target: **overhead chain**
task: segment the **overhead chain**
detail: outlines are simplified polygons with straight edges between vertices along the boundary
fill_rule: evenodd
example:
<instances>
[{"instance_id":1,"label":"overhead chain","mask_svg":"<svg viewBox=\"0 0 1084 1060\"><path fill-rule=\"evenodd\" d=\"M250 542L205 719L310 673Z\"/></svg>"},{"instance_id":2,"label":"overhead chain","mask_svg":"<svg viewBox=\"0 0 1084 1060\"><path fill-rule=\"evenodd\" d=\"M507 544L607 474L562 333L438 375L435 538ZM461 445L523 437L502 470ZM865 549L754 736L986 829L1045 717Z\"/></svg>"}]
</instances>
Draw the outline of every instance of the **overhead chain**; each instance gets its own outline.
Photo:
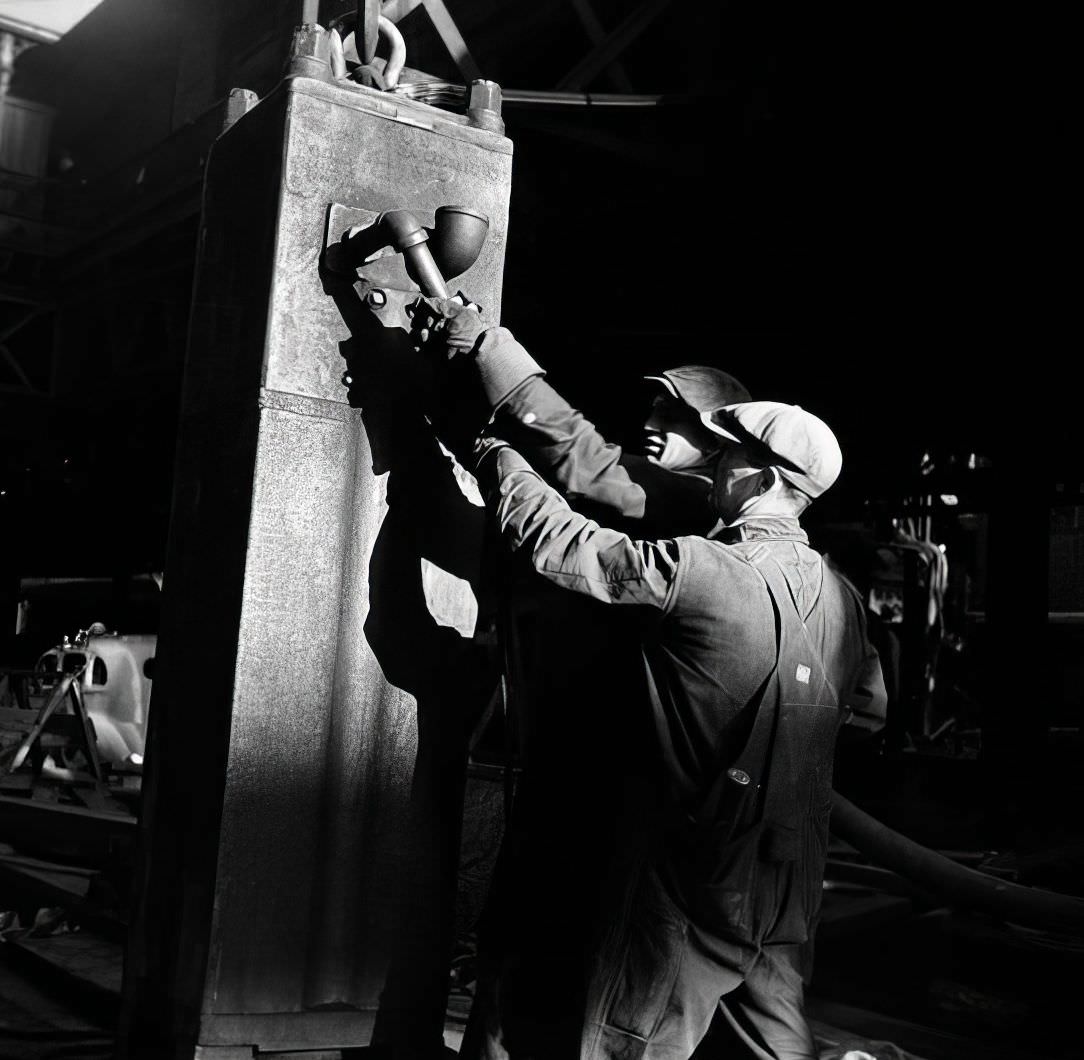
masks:
<instances>
[{"instance_id":1,"label":"overhead chain","mask_svg":"<svg viewBox=\"0 0 1084 1060\"><path fill-rule=\"evenodd\" d=\"M406 45L402 35L394 23L380 13L378 4L376 24L379 33L390 45L390 54L383 66L377 65L375 56L376 40L371 36L368 25L363 26L362 39L358 39L357 27L359 22L358 15L346 15L332 23L330 28L331 66L335 79L348 79L360 84L383 91L392 91L399 83L399 78L406 61ZM346 54L352 44L361 61L355 64L347 59ZM348 26L354 27L344 34Z\"/></svg>"}]
</instances>

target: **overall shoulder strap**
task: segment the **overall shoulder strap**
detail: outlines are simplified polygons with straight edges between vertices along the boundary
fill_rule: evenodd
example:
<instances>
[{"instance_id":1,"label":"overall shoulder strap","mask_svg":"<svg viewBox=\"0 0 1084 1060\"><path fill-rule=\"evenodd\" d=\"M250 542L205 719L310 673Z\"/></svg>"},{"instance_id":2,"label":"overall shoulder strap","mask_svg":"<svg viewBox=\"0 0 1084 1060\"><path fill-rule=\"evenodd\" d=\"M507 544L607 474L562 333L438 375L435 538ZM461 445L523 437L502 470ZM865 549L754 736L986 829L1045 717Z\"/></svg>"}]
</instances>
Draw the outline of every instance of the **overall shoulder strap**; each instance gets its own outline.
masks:
<instances>
[{"instance_id":1,"label":"overall shoulder strap","mask_svg":"<svg viewBox=\"0 0 1084 1060\"><path fill-rule=\"evenodd\" d=\"M791 749L789 742L777 739L781 716L790 704L818 704L838 707L838 697L826 673L823 661L804 622L799 614L784 574L766 545L759 543L749 547L734 548L732 552L752 567L763 580L774 612L777 650L775 664L759 689L757 711L751 731L741 751L720 761L716 776L695 817L702 822L713 819L729 785L745 786L763 802L762 814L770 818L779 815L788 799ZM774 761L776 769L775 783L767 784L769 764Z\"/></svg>"},{"instance_id":2,"label":"overall shoulder strap","mask_svg":"<svg viewBox=\"0 0 1084 1060\"><path fill-rule=\"evenodd\" d=\"M833 739L838 725L839 696L829 677L819 648L800 614L780 565L766 551L755 563L775 601L781 619L777 665L779 692L777 720L767 766L762 811L764 821L769 825L766 855L770 860L787 861L798 857L803 804L811 777L816 776L819 766L817 748L828 738Z\"/></svg>"},{"instance_id":3,"label":"overall shoulder strap","mask_svg":"<svg viewBox=\"0 0 1084 1060\"><path fill-rule=\"evenodd\" d=\"M780 565L772 556L769 547L762 545L745 557L764 579L775 604L779 625L777 664L780 674L783 701L815 702L824 705L838 705L839 695L828 675L824 661L805 621L799 613L789 585Z\"/></svg>"},{"instance_id":4,"label":"overall shoulder strap","mask_svg":"<svg viewBox=\"0 0 1084 1060\"><path fill-rule=\"evenodd\" d=\"M714 819L728 787L734 785L747 788L758 802L772 741L780 699L779 676L779 654L777 650L775 663L755 695L756 712L751 730L741 750L735 755L726 747L717 767L715 778L695 817L698 821L708 822ZM765 584L773 612L777 647L780 641L782 617L779 604L770 585ZM747 549L733 549L734 553L743 561L750 562ZM754 570L763 576L756 564L750 563Z\"/></svg>"}]
</instances>

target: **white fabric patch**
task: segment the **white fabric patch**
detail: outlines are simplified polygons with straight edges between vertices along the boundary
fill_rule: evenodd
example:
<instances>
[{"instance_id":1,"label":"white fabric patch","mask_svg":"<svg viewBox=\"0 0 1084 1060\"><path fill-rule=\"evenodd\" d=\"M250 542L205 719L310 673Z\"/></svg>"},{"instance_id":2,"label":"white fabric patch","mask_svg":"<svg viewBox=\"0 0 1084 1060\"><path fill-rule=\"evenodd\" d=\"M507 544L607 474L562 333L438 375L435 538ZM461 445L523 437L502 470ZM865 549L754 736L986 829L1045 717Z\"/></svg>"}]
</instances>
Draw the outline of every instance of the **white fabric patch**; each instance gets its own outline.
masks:
<instances>
[{"instance_id":1,"label":"white fabric patch","mask_svg":"<svg viewBox=\"0 0 1084 1060\"><path fill-rule=\"evenodd\" d=\"M456 630L463 638L472 638L475 632L478 616L478 603L469 582L443 569L422 556L420 560L422 584L426 605L430 615L437 625Z\"/></svg>"},{"instance_id":2,"label":"white fabric patch","mask_svg":"<svg viewBox=\"0 0 1084 1060\"><path fill-rule=\"evenodd\" d=\"M811 672L810 667L803 664L798 664L796 671L796 678L798 682L808 684L810 680Z\"/></svg>"},{"instance_id":3,"label":"white fabric patch","mask_svg":"<svg viewBox=\"0 0 1084 1060\"><path fill-rule=\"evenodd\" d=\"M438 446L443 454L451 460L453 476L460 492L468 502L476 507L485 508L485 502L475 477L462 466L451 452L437 439Z\"/></svg>"},{"instance_id":4,"label":"white fabric patch","mask_svg":"<svg viewBox=\"0 0 1084 1060\"><path fill-rule=\"evenodd\" d=\"M523 417L522 422L527 425L533 424L537 419L537 415L532 412L527 412Z\"/></svg>"}]
</instances>

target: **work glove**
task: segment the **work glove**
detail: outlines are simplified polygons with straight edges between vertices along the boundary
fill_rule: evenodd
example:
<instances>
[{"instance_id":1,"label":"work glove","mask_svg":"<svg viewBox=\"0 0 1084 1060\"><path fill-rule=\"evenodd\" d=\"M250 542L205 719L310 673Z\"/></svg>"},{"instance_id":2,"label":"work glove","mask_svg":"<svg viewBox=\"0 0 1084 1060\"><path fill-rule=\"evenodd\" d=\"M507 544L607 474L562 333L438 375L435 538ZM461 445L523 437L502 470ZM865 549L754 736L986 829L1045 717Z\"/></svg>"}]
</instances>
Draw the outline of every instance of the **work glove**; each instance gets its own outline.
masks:
<instances>
[{"instance_id":1,"label":"work glove","mask_svg":"<svg viewBox=\"0 0 1084 1060\"><path fill-rule=\"evenodd\" d=\"M490 436L482 436L474 441L468 462L464 464L473 474L478 475L481 467L488 457L495 456L500 449L509 448L508 443L498 438ZM495 461L488 461L495 466Z\"/></svg>"},{"instance_id":2,"label":"work glove","mask_svg":"<svg viewBox=\"0 0 1084 1060\"><path fill-rule=\"evenodd\" d=\"M497 456L501 450L510 449L508 443L495 437L484 435L478 438L468 439L464 435L459 446L453 453L456 460L465 470L475 478L483 499L488 502L496 490L499 483L500 467ZM450 450L447 440L442 436L441 441L445 448Z\"/></svg>"},{"instance_id":3,"label":"work glove","mask_svg":"<svg viewBox=\"0 0 1084 1060\"><path fill-rule=\"evenodd\" d=\"M460 356L474 352L481 336L488 327L480 306L470 301L461 291L451 298L420 297L405 309L412 322L411 330L419 349L448 361Z\"/></svg>"},{"instance_id":4,"label":"work glove","mask_svg":"<svg viewBox=\"0 0 1084 1060\"><path fill-rule=\"evenodd\" d=\"M404 309L411 321L410 334L414 348L435 373L437 386L426 412L440 440L468 470L473 464L472 452L474 443L485 427L490 411L474 373L472 354L487 328L481 308L460 292L452 298L418 297Z\"/></svg>"}]
</instances>

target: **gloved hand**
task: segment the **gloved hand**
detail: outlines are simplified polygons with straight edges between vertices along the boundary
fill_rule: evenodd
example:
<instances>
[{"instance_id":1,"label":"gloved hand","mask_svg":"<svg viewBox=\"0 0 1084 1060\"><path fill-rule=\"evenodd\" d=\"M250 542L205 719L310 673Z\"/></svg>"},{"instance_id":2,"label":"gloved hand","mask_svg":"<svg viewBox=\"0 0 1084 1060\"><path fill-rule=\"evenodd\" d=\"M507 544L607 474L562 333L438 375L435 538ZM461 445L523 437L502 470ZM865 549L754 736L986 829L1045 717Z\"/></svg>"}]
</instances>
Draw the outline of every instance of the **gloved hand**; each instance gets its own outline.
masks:
<instances>
[{"instance_id":1,"label":"gloved hand","mask_svg":"<svg viewBox=\"0 0 1084 1060\"><path fill-rule=\"evenodd\" d=\"M433 375L435 384L430 400L425 403L425 411L439 438L465 467L471 465L473 444L484 428L491 412L472 370L472 359L468 356L487 327L480 307L461 292L451 298L417 297L403 309L410 320L410 342L415 352Z\"/></svg>"},{"instance_id":2,"label":"gloved hand","mask_svg":"<svg viewBox=\"0 0 1084 1060\"><path fill-rule=\"evenodd\" d=\"M510 448L507 442L492 436L482 436L474 441L470 449L456 454L457 459L476 479L483 498L488 501L499 484L499 467L497 455L501 450Z\"/></svg>"},{"instance_id":3,"label":"gloved hand","mask_svg":"<svg viewBox=\"0 0 1084 1060\"><path fill-rule=\"evenodd\" d=\"M488 328L480 306L470 301L461 291L449 299L420 297L405 309L412 319L412 333L419 348L450 361L455 357L473 352L483 332Z\"/></svg>"},{"instance_id":4,"label":"gloved hand","mask_svg":"<svg viewBox=\"0 0 1084 1060\"><path fill-rule=\"evenodd\" d=\"M474 442L469 462L465 464L472 473L477 473L480 466L487 457L503 448L509 448L508 443L498 438L491 436L482 436Z\"/></svg>"}]
</instances>

